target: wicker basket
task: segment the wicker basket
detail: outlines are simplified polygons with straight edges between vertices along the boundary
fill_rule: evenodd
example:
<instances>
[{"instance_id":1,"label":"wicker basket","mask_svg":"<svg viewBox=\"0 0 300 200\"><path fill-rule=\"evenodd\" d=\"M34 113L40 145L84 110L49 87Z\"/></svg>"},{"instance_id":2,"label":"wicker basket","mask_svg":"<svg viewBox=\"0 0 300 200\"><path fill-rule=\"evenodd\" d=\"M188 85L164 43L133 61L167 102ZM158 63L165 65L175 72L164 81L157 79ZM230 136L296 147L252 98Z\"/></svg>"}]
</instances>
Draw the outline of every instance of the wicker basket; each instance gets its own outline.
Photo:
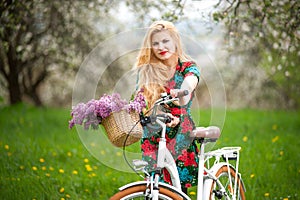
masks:
<instances>
[{"instance_id":1,"label":"wicker basket","mask_svg":"<svg viewBox=\"0 0 300 200\"><path fill-rule=\"evenodd\" d=\"M126 146L130 145L140 140L141 137L143 132L142 127L139 122L135 127L136 122L139 120L139 114L135 112L130 112L129 114L126 110L122 110L119 112L114 112L108 117L102 120L101 124L103 125L106 131L107 135L109 139L112 144L118 147L122 147L129 132L131 133L130 134L126 142ZM133 130L130 132L130 131L134 125L135 126Z\"/></svg>"}]
</instances>

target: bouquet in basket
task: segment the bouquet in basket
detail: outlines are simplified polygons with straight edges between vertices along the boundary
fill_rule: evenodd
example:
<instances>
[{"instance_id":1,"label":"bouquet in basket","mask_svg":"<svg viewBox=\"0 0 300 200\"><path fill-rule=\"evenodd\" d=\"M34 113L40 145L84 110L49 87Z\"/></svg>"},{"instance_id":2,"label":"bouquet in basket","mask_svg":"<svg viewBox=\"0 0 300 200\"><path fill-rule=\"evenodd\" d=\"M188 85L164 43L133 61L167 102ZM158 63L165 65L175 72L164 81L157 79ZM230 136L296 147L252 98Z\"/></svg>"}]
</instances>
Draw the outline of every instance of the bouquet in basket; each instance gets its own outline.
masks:
<instances>
[{"instance_id":1,"label":"bouquet in basket","mask_svg":"<svg viewBox=\"0 0 300 200\"><path fill-rule=\"evenodd\" d=\"M73 107L71 114L72 118L69 122L70 129L76 125L82 125L86 131L91 127L93 129L98 129L100 124L104 126L108 137L111 142L116 146L120 147L124 144L129 145L139 140L142 130L141 126L138 122L139 118L139 114L146 106L146 102L143 95L141 91L137 93L134 99L128 102L121 98L120 94L116 93L109 95L105 94L98 100L93 99L85 103L80 103ZM130 137L126 136L131 133Z\"/></svg>"}]
</instances>

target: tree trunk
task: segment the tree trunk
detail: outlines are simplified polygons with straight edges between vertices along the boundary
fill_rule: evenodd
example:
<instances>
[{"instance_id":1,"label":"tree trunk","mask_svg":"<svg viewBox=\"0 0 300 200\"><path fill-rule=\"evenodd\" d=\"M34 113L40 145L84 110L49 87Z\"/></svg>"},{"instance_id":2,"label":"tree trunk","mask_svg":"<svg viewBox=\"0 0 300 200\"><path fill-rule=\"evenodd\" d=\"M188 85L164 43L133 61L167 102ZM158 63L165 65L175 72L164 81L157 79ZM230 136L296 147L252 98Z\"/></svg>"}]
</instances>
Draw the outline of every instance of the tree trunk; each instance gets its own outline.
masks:
<instances>
[{"instance_id":1,"label":"tree trunk","mask_svg":"<svg viewBox=\"0 0 300 200\"><path fill-rule=\"evenodd\" d=\"M18 80L18 73L15 71L11 71L8 78L8 85L10 101L10 104L14 104L18 103L22 101L22 98L20 86Z\"/></svg>"}]
</instances>

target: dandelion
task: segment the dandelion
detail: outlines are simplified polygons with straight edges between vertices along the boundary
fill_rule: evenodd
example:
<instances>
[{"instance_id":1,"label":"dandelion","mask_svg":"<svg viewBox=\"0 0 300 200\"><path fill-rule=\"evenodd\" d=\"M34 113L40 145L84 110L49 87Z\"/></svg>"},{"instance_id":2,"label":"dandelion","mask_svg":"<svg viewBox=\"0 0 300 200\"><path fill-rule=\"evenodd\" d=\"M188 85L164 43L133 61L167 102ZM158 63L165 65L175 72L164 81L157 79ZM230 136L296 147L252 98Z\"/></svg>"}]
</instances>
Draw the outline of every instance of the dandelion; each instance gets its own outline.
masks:
<instances>
[{"instance_id":1,"label":"dandelion","mask_svg":"<svg viewBox=\"0 0 300 200\"><path fill-rule=\"evenodd\" d=\"M67 152L67 156L70 157L72 156L72 153L71 152Z\"/></svg>"},{"instance_id":2,"label":"dandelion","mask_svg":"<svg viewBox=\"0 0 300 200\"><path fill-rule=\"evenodd\" d=\"M122 153L120 152L116 152L117 157L118 156L122 156Z\"/></svg>"},{"instance_id":3,"label":"dandelion","mask_svg":"<svg viewBox=\"0 0 300 200\"><path fill-rule=\"evenodd\" d=\"M59 192L62 193L66 190L62 187L63 188L60 188Z\"/></svg>"},{"instance_id":4,"label":"dandelion","mask_svg":"<svg viewBox=\"0 0 300 200\"><path fill-rule=\"evenodd\" d=\"M116 181L116 178L114 177L113 176L112 181Z\"/></svg>"},{"instance_id":5,"label":"dandelion","mask_svg":"<svg viewBox=\"0 0 300 200\"><path fill-rule=\"evenodd\" d=\"M89 171L93 171L92 167L89 165L85 165L86 170Z\"/></svg>"},{"instance_id":6,"label":"dandelion","mask_svg":"<svg viewBox=\"0 0 300 200\"><path fill-rule=\"evenodd\" d=\"M245 142L249 141L248 140L248 137L246 136L244 136L242 140Z\"/></svg>"},{"instance_id":7,"label":"dandelion","mask_svg":"<svg viewBox=\"0 0 300 200\"><path fill-rule=\"evenodd\" d=\"M72 174L77 175L78 173L78 171L77 170L73 170L72 173Z\"/></svg>"},{"instance_id":8,"label":"dandelion","mask_svg":"<svg viewBox=\"0 0 300 200\"><path fill-rule=\"evenodd\" d=\"M279 137L280 136L276 136L272 139L272 143L274 143L278 141Z\"/></svg>"},{"instance_id":9,"label":"dandelion","mask_svg":"<svg viewBox=\"0 0 300 200\"><path fill-rule=\"evenodd\" d=\"M50 177L50 173L46 173L45 175L46 177Z\"/></svg>"},{"instance_id":10,"label":"dandelion","mask_svg":"<svg viewBox=\"0 0 300 200\"><path fill-rule=\"evenodd\" d=\"M250 177L250 178L254 178L255 176L255 174L251 174Z\"/></svg>"},{"instance_id":11,"label":"dandelion","mask_svg":"<svg viewBox=\"0 0 300 200\"><path fill-rule=\"evenodd\" d=\"M86 157L84 160L85 163L88 163L89 161Z\"/></svg>"},{"instance_id":12,"label":"dandelion","mask_svg":"<svg viewBox=\"0 0 300 200\"><path fill-rule=\"evenodd\" d=\"M54 168L50 166L49 169L50 171L54 171Z\"/></svg>"},{"instance_id":13,"label":"dandelion","mask_svg":"<svg viewBox=\"0 0 300 200\"><path fill-rule=\"evenodd\" d=\"M9 150L9 145L5 145L4 148L7 150Z\"/></svg>"},{"instance_id":14,"label":"dandelion","mask_svg":"<svg viewBox=\"0 0 300 200\"><path fill-rule=\"evenodd\" d=\"M288 198L283 198L283 200L288 200Z\"/></svg>"},{"instance_id":15,"label":"dandelion","mask_svg":"<svg viewBox=\"0 0 300 200\"><path fill-rule=\"evenodd\" d=\"M33 171L37 171L37 167L35 166L33 166L32 169Z\"/></svg>"},{"instance_id":16,"label":"dandelion","mask_svg":"<svg viewBox=\"0 0 300 200\"><path fill-rule=\"evenodd\" d=\"M197 194L193 191L192 190L189 194L192 196L196 195Z\"/></svg>"},{"instance_id":17,"label":"dandelion","mask_svg":"<svg viewBox=\"0 0 300 200\"><path fill-rule=\"evenodd\" d=\"M271 195L269 193L265 193L264 195L265 197L269 197Z\"/></svg>"},{"instance_id":18,"label":"dandelion","mask_svg":"<svg viewBox=\"0 0 300 200\"><path fill-rule=\"evenodd\" d=\"M95 147L96 145L94 142L90 144L92 146L90 147Z\"/></svg>"},{"instance_id":19,"label":"dandelion","mask_svg":"<svg viewBox=\"0 0 300 200\"><path fill-rule=\"evenodd\" d=\"M86 190L84 191L88 193L90 191L88 189L84 189Z\"/></svg>"},{"instance_id":20,"label":"dandelion","mask_svg":"<svg viewBox=\"0 0 300 200\"><path fill-rule=\"evenodd\" d=\"M60 200L64 200L66 199L62 197L61 199L60 197Z\"/></svg>"},{"instance_id":21,"label":"dandelion","mask_svg":"<svg viewBox=\"0 0 300 200\"><path fill-rule=\"evenodd\" d=\"M42 169L44 171L47 169L46 166L43 166Z\"/></svg>"},{"instance_id":22,"label":"dandelion","mask_svg":"<svg viewBox=\"0 0 300 200\"><path fill-rule=\"evenodd\" d=\"M41 158L38 160L42 163L44 163L46 161L42 158Z\"/></svg>"},{"instance_id":23,"label":"dandelion","mask_svg":"<svg viewBox=\"0 0 300 200\"><path fill-rule=\"evenodd\" d=\"M59 173L64 173L64 170L63 169L59 169Z\"/></svg>"},{"instance_id":24,"label":"dandelion","mask_svg":"<svg viewBox=\"0 0 300 200\"><path fill-rule=\"evenodd\" d=\"M101 155L105 155L105 151L103 150L100 151Z\"/></svg>"},{"instance_id":25,"label":"dandelion","mask_svg":"<svg viewBox=\"0 0 300 200\"><path fill-rule=\"evenodd\" d=\"M18 168L20 168L20 170L24 170L26 168L22 165Z\"/></svg>"},{"instance_id":26,"label":"dandelion","mask_svg":"<svg viewBox=\"0 0 300 200\"><path fill-rule=\"evenodd\" d=\"M281 157L282 156L284 155L284 151L280 151L279 153Z\"/></svg>"},{"instance_id":27,"label":"dandelion","mask_svg":"<svg viewBox=\"0 0 300 200\"><path fill-rule=\"evenodd\" d=\"M68 194L64 195L67 197L65 198L69 198L72 197Z\"/></svg>"}]
</instances>

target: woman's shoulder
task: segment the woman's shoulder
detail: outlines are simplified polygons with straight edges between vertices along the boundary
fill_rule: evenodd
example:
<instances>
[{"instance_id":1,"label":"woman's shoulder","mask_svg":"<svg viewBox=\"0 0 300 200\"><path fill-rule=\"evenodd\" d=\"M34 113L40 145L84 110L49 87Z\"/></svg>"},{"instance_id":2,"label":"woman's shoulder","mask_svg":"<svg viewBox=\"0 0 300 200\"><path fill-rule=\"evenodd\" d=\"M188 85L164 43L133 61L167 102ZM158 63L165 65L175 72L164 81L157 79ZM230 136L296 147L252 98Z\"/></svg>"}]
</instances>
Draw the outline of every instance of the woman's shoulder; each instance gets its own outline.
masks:
<instances>
[{"instance_id":1,"label":"woman's shoulder","mask_svg":"<svg viewBox=\"0 0 300 200\"><path fill-rule=\"evenodd\" d=\"M182 61L180 64L181 68L180 66L180 72L184 74L184 75L191 72L195 73L196 75L200 75L200 72L197 65L194 61Z\"/></svg>"}]
</instances>

